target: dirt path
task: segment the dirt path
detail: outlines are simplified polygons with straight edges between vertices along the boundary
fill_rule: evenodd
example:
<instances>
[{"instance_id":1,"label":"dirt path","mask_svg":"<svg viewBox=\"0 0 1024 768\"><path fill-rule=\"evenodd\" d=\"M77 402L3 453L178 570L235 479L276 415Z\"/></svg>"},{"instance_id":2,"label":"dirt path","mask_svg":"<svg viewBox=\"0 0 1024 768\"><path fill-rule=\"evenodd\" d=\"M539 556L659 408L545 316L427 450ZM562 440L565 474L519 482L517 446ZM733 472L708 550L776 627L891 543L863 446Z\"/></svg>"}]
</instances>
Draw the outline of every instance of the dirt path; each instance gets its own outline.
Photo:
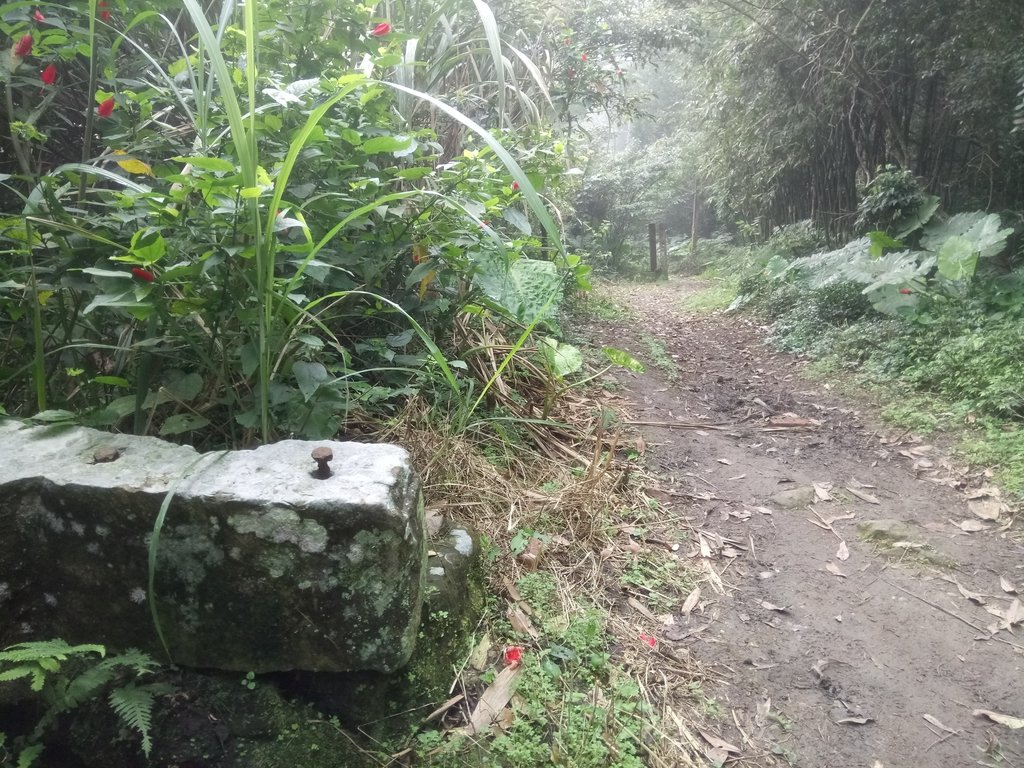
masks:
<instances>
[{"instance_id":1,"label":"dirt path","mask_svg":"<svg viewBox=\"0 0 1024 768\"><path fill-rule=\"evenodd\" d=\"M870 407L831 395L822 382L803 378L799 361L762 345L763 331L746 319L730 316L692 316L680 310L681 297L700 288L699 281L677 279L665 285L610 286L602 292L630 311L631 319L596 321L587 333L596 341L628 349L648 365L646 374L619 375L636 421L696 425L700 428L644 426L650 464L660 477L661 490L650 492L674 511L684 511L699 534L682 556L712 562L724 586L705 585L698 607L666 629L664 642L687 649L720 680L713 695L722 712L715 721L722 738L739 749L731 765L791 765L803 768L902 768L1024 765L1024 732L973 714L978 708L1024 718L1024 625L991 633L1008 610L1010 623L1024 619L1012 589L1024 590L1024 538L995 497L981 496L969 503L967 492L985 482L982 476L965 476L936 449L881 425ZM862 525L878 519L883 540L869 541ZM1001 514L997 522L984 522L974 513Z\"/></svg>"}]
</instances>

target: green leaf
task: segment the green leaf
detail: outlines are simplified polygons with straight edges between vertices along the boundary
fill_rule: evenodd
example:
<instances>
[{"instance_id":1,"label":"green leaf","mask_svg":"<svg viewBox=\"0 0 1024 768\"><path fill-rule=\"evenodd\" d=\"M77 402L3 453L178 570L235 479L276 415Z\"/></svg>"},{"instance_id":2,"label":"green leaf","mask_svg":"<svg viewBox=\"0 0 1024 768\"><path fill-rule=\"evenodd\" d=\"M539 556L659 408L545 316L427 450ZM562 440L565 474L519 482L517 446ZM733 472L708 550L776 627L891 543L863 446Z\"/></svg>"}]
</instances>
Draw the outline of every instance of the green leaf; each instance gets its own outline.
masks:
<instances>
[{"instance_id":1,"label":"green leaf","mask_svg":"<svg viewBox=\"0 0 1024 768\"><path fill-rule=\"evenodd\" d=\"M927 224L938 209L940 204L940 199L936 196L927 195L917 210L907 215L895 225L897 229L896 238L900 240L904 239Z\"/></svg>"},{"instance_id":2,"label":"green leaf","mask_svg":"<svg viewBox=\"0 0 1024 768\"><path fill-rule=\"evenodd\" d=\"M44 745L40 744L32 744L23 748L20 752L18 757L17 768L30 768L44 749Z\"/></svg>"},{"instance_id":3,"label":"green leaf","mask_svg":"<svg viewBox=\"0 0 1024 768\"><path fill-rule=\"evenodd\" d=\"M315 362L298 361L293 364L292 371L298 386L306 402L314 396L320 386L332 380L330 375L323 364Z\"/></svg>"},{"instance_id":4,"label":"green leaf","mask_svg":"<svg viewBox=\"0 0 1024 768\"><path fill-rule=\"evenodd\" d=\"M532 235L532 227L527 217L520 211L514 208L510 208L505 210L502 214L503 218L524 234L528 236Z\"/></svg>"},{"instance_id":5,"label":"green leaf","mask_svg":"<svg viewBox=\"0 0 1024 768\"><path fill-rule=\"evenodd\" d=\"M55 409L42 411L29 418L32 420L45 423L72 422L77 420L77 414L66 410Z\"/></svg>"},{"instance_id":6,"label":"green leaf","mask_svg":"<svg viewBox=\"0 0 1024 768\"><path fill-rule=\"evenodd\" d=\"M201 375L197 373L189 373L167 383L162 389L173 399L178 401L187 403L195 399L203 389L203 379Z\"/></svg>"},{"instance_id":7,"label":"green leaf","mask_svg":"<svg viewBox=\"0 0 1024 768\"><path fill-rule=\"evenodd\" d=\"M904 247L902 242L891 237L883 231L872 231L867 234L870 242L869 253L871 257L876 259L881 257L885 250L892 250Z\"/></svg>"},{"instance_id":8,"label":"green leaf","mask_svg":"<svg viewBox=\"0 0 1024 768\"><path fill-rule=\"evenodd\" d=\"M602 352L608 359L612 363L618 365L636 373L643 373L645 369L642 363L627 352L621 349L606 346L602 348Z\"/></svg>"},{"instance_id":9,"label":"green leaf","mask_svg":"<svg viewBox=\"0 0 1024 768\"><path fill-rule=\"evenodd\" d=\"M937 267L940 274L949 280L958 281L968 280L973 276L976 269L979 254L971 240L966 237L957 235L949 238L939 250L937 257Z\"/></svg>"},{"instance_id":10,"label":"green leaf","mask_svg":"<svg viewBox=\"0 0 1024 768\"><path fill-rule=\"evenodd\" d=\"M220 158L196 156L192 157L187 157L179 156L172 158L174 161L188 164L195 168L212 172L229 173L236 171L236 167L233 162Z\"/></svg>"},{"instance_id":11,"label":"green leaf","mask_svg":"<svg viewBox=\"0 0 1024 768\"><path fill-rule=\"evenodd\" d=\"M561 343L550 337L540 339L540 349L545 359L548 368L556 378L561 379L580 370L583 366L583 356L579 349L572 345Z\"/></svg>"},{"instance_id":12,"label":"green leaf","mask_svg":"<svg viewBox=\"0 0 1024 768\"><path fill-rule=\"evenodd\" d=\"M208 426L210 422L207 418L193 413L184 413L174 415L166 419L161 426L159 432L159 436L166 436L175 435L198 430Z\"/></svg>"},{"instance_id":13,"label":"green leaf","mask_svg":"<svg viewBox=\"0 0 1024 768\"><path fill-rule=\"evenodd\" d=\"M477 286L498 305L521 321L531 322L556 308L552 298L560 289L561 280L553 262L522 258L505 267L500 259L492 256L491 260L482 260L480 269L474 277Z\"/></svg>"},{"instance_id":14,"label":"green leaf","mask_svg":"<svg viewBox=\"0 0 1024 768\"><path fill-rule=\"evenodd\" d=\"M389 152L398 152L409 149L413 142L413 138L406 136L393 136L388 135L371 138L361 144L360 149L367 154L375 154Z\"/></svg>"},{"instance_id":15,"label":"green leaf","mask_svg":"<svg viewBox=\"0 0 1024 768\"><path fill-rule=\"evenodd\" d=\"M102 376L97 376L92 379L93 383L119 387L127 387L131 385L128 380L124 378L116 376Z\"/></svg>"}]
</instances>

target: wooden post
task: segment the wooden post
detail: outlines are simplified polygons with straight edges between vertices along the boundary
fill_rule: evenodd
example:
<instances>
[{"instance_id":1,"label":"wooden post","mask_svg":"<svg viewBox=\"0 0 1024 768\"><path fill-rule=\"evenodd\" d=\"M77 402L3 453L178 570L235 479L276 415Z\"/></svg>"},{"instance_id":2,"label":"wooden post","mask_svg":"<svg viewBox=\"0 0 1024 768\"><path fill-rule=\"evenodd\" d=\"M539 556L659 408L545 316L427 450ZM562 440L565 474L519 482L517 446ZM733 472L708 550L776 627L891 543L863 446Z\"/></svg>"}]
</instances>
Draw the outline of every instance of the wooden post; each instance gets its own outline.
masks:
<instances>
[{"instance_id":1,"label":"wooden post","mask_svg":"<svg viewBox=\"0 0 1024 768\"><path fill-rule=\"evenodd\" d=\"M657 260L658 253L657 238L657 225L654 223L649 223L649 242L650 264L650 271L656 274L658 265Z\"/></svg>"},{"instance_id":2,"label":"wooden post","mask_svg":"<svg viewBox=\"0 0 1024 768\"><path fill-rule=\"evenodd\" d=\"M658 225L659 241L659 245L661 264L661 274L667 279L669 270L667 236L667 230L665 224L661 223Z\"/></svg>"},{"instance_id":3,"label":"wooden post","mask_svg":"<svg viewBox=\"0 0 1024 768\"><path fill-rule=\"evenodd\" d=\"M698 207L698 193L697 189L694 189L692 210L691 233L690 253L691 257L695 255L697 244Z\"/></svg>"}]
</instances>

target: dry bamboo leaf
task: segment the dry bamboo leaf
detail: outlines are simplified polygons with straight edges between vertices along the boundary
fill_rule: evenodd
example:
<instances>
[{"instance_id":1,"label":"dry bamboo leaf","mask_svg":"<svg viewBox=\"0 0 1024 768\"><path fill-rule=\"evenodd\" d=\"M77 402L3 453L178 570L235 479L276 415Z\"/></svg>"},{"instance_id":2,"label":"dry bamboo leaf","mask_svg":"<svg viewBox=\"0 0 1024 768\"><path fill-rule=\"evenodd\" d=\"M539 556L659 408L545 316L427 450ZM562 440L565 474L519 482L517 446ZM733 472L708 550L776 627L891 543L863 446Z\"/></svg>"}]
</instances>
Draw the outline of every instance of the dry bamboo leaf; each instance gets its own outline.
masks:
<instances>
[{"instance_id":1,"label":"dry bamboo leaf","mask_svg":"<svg viewBox=\"0 0 1024 768\"><path fill-rule=\"evenodd\" d=\"M929 714L924 714L923 719L937 728L945 732L953 734L958 732L953 729L946 726L933 716Z\"/></svg>"},{"instance_id":2,"label":"dry bamboo leaf","mask_svg":"<svg viewBox=\"0 0 1024 768\"><path fill-rule=\"evenodd\" d=\"M472 668L481 672L485 670L487 666L487 660L492 644L489 634L485 634L476 645L470 655L468 661L468 665Z\"/></svg>"},{"instance_id":3,"label":"dry bamboo leaf","mask_svg":"<svg viewBox=\"0 0 1024 768\"><path fill-rule=\"evenodd\" d=\"M882 503L876 497L870 494L846 485L845 489L858 498L868 503L876 505L880 505Z\"/></svg>"},{"instance_id":4,"label":"dry bamboo leaf","mask_svg":"<svg viewBox=\"0 0 1024 768\"><path fill-rule=\"evenodd\" d=\"M638 436L636 439L636 451L639 456L643 456L646 451L646 444L642 436Z\"/></svg>"},{"instance_id":5,"label":"dry bamboo leaf","mask_svg":"<svg viewBox=\"0 0 1024 768\"><path fill-rule=\"evenodd\" d=\"M781 613L789 613L788 608L784 607L777 606L767 601L761 601L760 604L765 609Z\"/></svg>"},{"instance_id":6,"label":"dry bamboo leaf","mask_svg":"<svg viewBox=\"0 0 1024 768\"><path fill-rule=\"evenodd\" d=\"M423 723L428 723L442 716L450 709L465 698L464 694L458 694L445 702L428 715L424 720Z\"/></svg>"},{"instance_id":7,"label":"dry bamboo leaf","mask_svg":"<svg viewBox=\"0 0 1024 768\"><path fill-rule=\"evenodd\" d=\"M1001 589L1005 592L1009 594L1017 594L1017 590L1013 583L1009 581L1006 577L1001 575L999 578L1000 584Z\"/></svg>"},{"instance_id":8,"label":"dry bamboo leaf","mask_svg":"<svg viewBox=\"0 0 1024 768\"><path fill-rule=\"evenodd\" d=\"M718 457L717 462L724 465L730 465L733 463L731 460L724 458L719 458Z\"/></svg>"},{"instance_id":9,"label":"dry bamboo leaf","mask_svg":"<svg viewBox=\"0 0 1024 768\"><path fill-rule=\"evenodd\" d=\"M741 754L741 750L737 747L719 738L700 729L697 730L703 738L714 748L724 751L728 753Z\"/></svg>"},{"instance_id":10,"label":"dry bamboo leaf","mask_svg":"<svg viewBox=\"0 0 1024 768\"><path fill-rule=\"evenodd\" d=\"M952 579L954 583L961 595L970 601L980 605L985 605L986 601L981 594L970 591L964 588L956 579Z\"/></svg>"},{"instance_id":11,"label":"dry bamboo leaf","mask_svg":"<svg viewBox=\"0 0 1024 768\"><path fill-rule=\"evenodd\" d=\"M470 735L475 735L486 729L493 722L501 716L502 711L508 703L512 696L516 682L522 671L522 667L507 667L496 676L494 681L483 693L472 713L465 731Z\"/></svg>"},{"instance_id":12,"label":"dry bamboo leaf","mask_svg":"<svg viewBox=\"0 0 1024 768\"><path fill-rule=\"evenodd\" d=\"M652 621L658 622L658 618L645 606L633 597L629 597L627 600L628 605L633 608L647 618Z\"/></svg>"},{"instance_id":13,"label":"dry bamboo leaf","mask_svg":"<svg viewBox=\"0 0 1024 768\"><path fill-rule=\"evenodd\" d=\"M830 501L834 498L829 493L832 487L832 484L813 483L814 492L818 500L823 501Z\"/></svg>"},{"instance_id":14,"label":"dry bamboo leaf","mask_svg":"<svg viewBox=\"0 0 1024 768\"><path fill-rule=\"evenodd\" d=\"M981 709L977 709L972 712L973 716L983 716L997 723L1012 729L1019 729L1024 728L1024 718L1020 718L994 712L989 710Z\"/></svg>"},{"instance_id":15,"label":"dry bamboo leaf","mask_svg":"<svg viewBox=\"0 0 1024 768\"><path fill-rule=\"evenodd\" d=\"M514 631L528 634L535 639L539 639L539 632L535 629L530 620L523 611L516 607L510 606L506 612L506 617L510 623Z\"/></svg>"},{"instance_id":16,"label":"dry bamboo leaf","mask_svg":"<svg viewBox=\"0 0 1024 768\"><path fill-rule=\"evenodd\" d=\"M699 544L700 548L700 553L703 558L711 558L713 553L709 544L703 535L698 533Z\"/></svg>"},{"instance_id":17,"label":"dry bamboo leaf","mask_svg":"<svg viewBox=\"0 0 1024 768\"><path fill-rule=\"evenodd\" d=\"M688 616L697 605L701 596L701 587L696 587L687 597L682 605L681 612L683 616Z\"/></svg>"},{"instance_id":18,"label":"dry bamboo leaf","mask_svg":"<svg viewBox=\"0 0 1024 768\"><path fill-rule=\"evenodd\" d=\"M847 545L845 541L841 540L836 554L836 558L841 561L845 561L849 559L850 553Z\"/></svg>"},{"instance_id":19,"label":"dry bamboo leaf","mask_svg":"<svg viewBox=\"0 0 1024 768\"><path fill-rule=\"evenodd\" d=\"M834 721L839 724L864 725L873 722L873 718L861 716L855 716L853 717L848 717L839 719Z\"/></svg>"},{"instance_id":20,"label":"dry bamboo leaf","mask_svg":"<svg viewBox=\"0 0 1024 768\"><path fill-rule=\"evenodd\" d=\"M721 551L722 556L727 558L732 559L742 556L743 552L731 546L725 546Z\"/></svg>"},{"instance_id":21,"label":"dry bamboo leaf","mask_svg":"<svg viewBox=\"0 0 1024 768\"><path fill-rule=\"evenodd\" d=\"M826 565L826 570L830 573L839 577L843 578L847 578L846 574L843 573L839 568L839 567L830 561Z\"/></svg>"}]
</instances>

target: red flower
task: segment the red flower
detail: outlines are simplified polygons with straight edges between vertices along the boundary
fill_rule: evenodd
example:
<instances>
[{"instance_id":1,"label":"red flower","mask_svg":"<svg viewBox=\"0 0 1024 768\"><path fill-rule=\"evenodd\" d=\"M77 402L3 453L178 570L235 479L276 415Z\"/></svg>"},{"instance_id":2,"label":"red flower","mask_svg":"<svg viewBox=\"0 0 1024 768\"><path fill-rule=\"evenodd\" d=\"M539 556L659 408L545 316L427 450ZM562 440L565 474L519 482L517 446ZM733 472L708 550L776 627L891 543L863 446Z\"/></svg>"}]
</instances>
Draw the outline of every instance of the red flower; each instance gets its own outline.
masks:
<instances>
[{"instance_id":1,"label":"red flower","mask_svg":"<svg viewBox=\"0 0 1024 768\"><path fill-rule=\"evenodd\" d=\"M515 646L509 646L504 650L503 657L505 664L511 666L521 664L522 656L522 648Z\"/></svg>"},{"instance_id":2,"label":"red flower","mask_svg":"<svg viewBox=\"0 0 1024 768\"><path fill-rule=\"evenodd\" d=\"M581 60L585 62L588 61L588 57L586 53L582 53L581 56Z\"/></svg>"},{"instance_id":3,"label":"red flower","mask_svg":"<svg viewBox=\"0 0 1024 768\"><path fill-rule=\"evenodd\" d=\"M41 23L45 22L45 17L42 12L37 8L33 13L33 18L36 22Z\"/></svg>"},{"instance_id":4,"label":"red flower","mask_svg":"<svg viewBox=\"0 0 1024 768\"><path fill-rule=\"evenodd\" d=\"M109 22L111 17L111 13L108 8L108 4L105 0L101 0L98 4L98 8L100 8L100 18L105 22Z\"/></svg>"},{"instance_id":5,"label":"red flower","mask_svg":"<svg viewBox=\"0 0 1024 768\"><path fill-rule=\"evenodd\" d=\"M512 186L512 190L514 191L518 191L519 189L519 185L517 181L513 181Z\"/></svg>"},{"instance_id":6,"label":"red flower","mask_svg":"<svg viewBox=\"0 0 1024 768\"><path fill-rule=\"evenodd\" d=\"M115 101L113 97L109 97L97 106L97 112L100 117L109 117L113 112L115 105Z\"/></svg>"},{"instance_id":7,"label":"red flower","mask_svg":"<svg viewBox=\"0 0 1024 768\"><path fill-rule=\"evenodd\" d=\"M644 634L639 635L640 640L652 648L656 647L657 641L655 637Z\"/></svg>"},{"instance_id":8,"label":"red flower","mask_svg":"<svg viewBox=\"0 0 1024 768\"><path fill-rule=\"evenodd\" d=\"M906 294L907 295L912 293L911 289L907 288L903 288L898 291L902 294Z\"/></svg>"},{"instance_id":9,"label":"red flower","mask_svg":"<svg viewBox=\"0 0 1024 768\"><path fill-rule=\"evenodd\" d=\"M14 48L14 56L23 58L31 54L33 45L33 39L31 34L25 34L16 44Z\"/></svg>"},{"instance_id":10,"label":"red flower","mask_svg":"<svg viewBox=\"0 0 1024 768\"><path fill-rule=\"evenodd\" d=\"M56 82L58 75L58 71L56 65L51 63L42 71L40 76L43 83L48 86L52 86Z\"/></svg>"},{"instance_id":11,"label":"red flower","mask_svg":"<svg viewBox=\"0 0 1024 768\"><path fill-rule=\"evenodd\" d=\"M388 35L392 30L391 25L387 22L380 22L370 33L371 36L378 37L382 37Z\"/></svg>"},{"instance_id":12,"label":"red flower","mask_svg":"<svg viewBox=\"0 0 1024 768\"><path fill-rule=\"evenodd\" d=\"M134 267L130 270L133 276L145 282L154 282L156 278L154 273L140 267Z\"/></svg>"}]
</instances>

